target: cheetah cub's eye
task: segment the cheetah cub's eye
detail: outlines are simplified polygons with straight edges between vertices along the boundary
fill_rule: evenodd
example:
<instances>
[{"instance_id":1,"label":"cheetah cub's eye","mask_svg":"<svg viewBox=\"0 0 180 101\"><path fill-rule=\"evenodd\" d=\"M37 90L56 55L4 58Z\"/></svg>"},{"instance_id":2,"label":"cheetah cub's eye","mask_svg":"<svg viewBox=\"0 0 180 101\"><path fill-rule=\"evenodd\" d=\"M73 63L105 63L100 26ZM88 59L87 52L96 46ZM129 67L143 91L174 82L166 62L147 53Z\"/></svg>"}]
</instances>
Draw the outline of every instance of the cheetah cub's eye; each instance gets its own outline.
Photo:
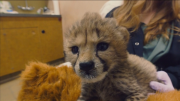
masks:
<instances>
[{"instance_id":1,"label":"cheetah cub's eye","mask_svg":"<svg viewBox=\"0 0 180 101\"><path fill-rule=\"evenodd\" d=\"M78 53L78 47L77 46L73 46L71 49L72 53L74 54Z\"/></svg>"},{"instance_id":2,"label":"cheetah cub's eye","mask_svg":"<svg viewBox=\"0 0 180 101\"><path fill-rule=\"evenodd\" d=\"M100 43L98 43L97 48L98 51L103 51L107 50L109 45L107 44L109 43L102 42Z\"/></svg>"}]
</instances>

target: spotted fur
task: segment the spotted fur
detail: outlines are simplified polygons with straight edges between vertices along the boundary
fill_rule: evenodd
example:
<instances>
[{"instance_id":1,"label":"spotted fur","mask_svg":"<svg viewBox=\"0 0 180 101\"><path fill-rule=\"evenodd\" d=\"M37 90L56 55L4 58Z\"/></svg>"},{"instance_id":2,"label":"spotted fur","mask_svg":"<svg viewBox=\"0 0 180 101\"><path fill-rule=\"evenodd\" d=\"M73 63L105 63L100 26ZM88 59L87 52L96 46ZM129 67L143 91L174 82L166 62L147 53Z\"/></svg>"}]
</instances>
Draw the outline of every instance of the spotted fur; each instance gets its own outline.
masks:
<instances>
[{"instance_id":1,"label":"spotted fur","mask_svg":"<svg viewBox=\"0 0 180 101\"><path fill-rule=\"evenodd\" d=\"M132 55L127 52L127 45L129 38L129 34L126 28L117 25L115 19L111 18L106 18L102 19L100 15L96 13L87 13L82 20L76 23L65 33L66 40L65 46L66 60L72 63L73 68L76 73L82 80L82 84L81 95L77 101L100 101L98 100L105 101L142 101L146 100L148 92L154 92L149 86L149 82L156 79L156 70L154 65L146 60L135 55ZM80 63L85 63L90 61L94 62L94 68L87 73L80 69ZM100 51L97 49L97 45L102 42L107 43L109 47L104 51ZM76 54L72 53L72 47L78 47L78 51Z\"/></svg>"}]
</instances>

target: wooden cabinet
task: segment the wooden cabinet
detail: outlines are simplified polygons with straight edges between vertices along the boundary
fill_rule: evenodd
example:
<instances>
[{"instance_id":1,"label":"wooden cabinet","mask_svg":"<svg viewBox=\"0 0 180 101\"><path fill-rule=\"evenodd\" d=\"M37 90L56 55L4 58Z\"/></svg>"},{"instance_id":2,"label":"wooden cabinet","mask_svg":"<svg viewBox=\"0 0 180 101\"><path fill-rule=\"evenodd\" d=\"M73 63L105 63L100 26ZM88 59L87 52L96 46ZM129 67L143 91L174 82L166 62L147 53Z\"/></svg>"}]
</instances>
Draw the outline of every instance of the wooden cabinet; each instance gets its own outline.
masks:
<instances>
[{"instance_id":1,"label":"wooden cabinet","mask_svg":"<svg viewBox=\"0 0 180 101\"><path fill-rule=\"evenodd\" d=\"M37 19L36 17L17 17L19 18L15 17L3 17L1 18L3 22L2 24L2 28L24 28L33 27L37 27L38 26Z\"/></svg>"},{"instance_id":2,"label":"wooden cabinet","mask_svg":"<svg viewBox=\"0 0 180 101\"><path fill-rule=\"evenodd\" d=\"M0 41L0 47L1 45L0 49L0 53L1 51L0 56L0 76L7 74L12 73L11 59L12 59L9 51L10 49L9 44L8 46L9 42L7 42L7 39L2 37L6 36L2 33L2 29L0 35L1 40Z\"/></svg>"},{"instance_id":3,"label":"wooden cabinet","mask_svg":"<svg viewBox=\"0 0 180 101\"><path fill-rule=\"evenodd\" d=\"M40 34L41 40L41 48L42 46L41 51L43 52L42 55L43 56L42 60L43 62L47 62L58 59L59 57L63 57L63 52L62 48L63 46L62 42L63 44L63 39L62 34L58 33L61 32L62 32L62 26L58 18L41 18L43 19L39 19L39 33L42 33ZM55 52L53 55L52 52Z\"/></svg>"},{"instance_id":4,"label":"wooden cabinet","mask_svg":"<svg viewBox=\"0 0 180 101\"><path fill-rule=\"evenodd\" d=\"M3 25L0 29L0 58L0 76L6 75L15 72L23 70L28 62L32 61L49 62L58 59L63 58L63 45L62 30L61 21L57 20L60 18L49 18L37 17L39 18L33 17L34 18L29 17L23 18L16 17L10 20L13 22L9 22L7 18L0 18L2 19L0 22Z\"/></svg>"},{"instance_id":5,"label":"wooden cabinet","mask_svg":"<svg viewBox=\"0 0 180 101\"><path fill-rule=\"evenodd\" d=\"M0 75L7 74L3 71L7 71L7 73L9 73L19 71L23 69L24 69L25 64L29 61L34 60L41 60L41 54L40 50L39 43L40 42L37 28L23 28L21 29L5 29L2 31L1 38L1 48L2 46L1 53L1 67L2 69ZM8 67L10 69L5 69Z\"/></svg>"}]
</instances>

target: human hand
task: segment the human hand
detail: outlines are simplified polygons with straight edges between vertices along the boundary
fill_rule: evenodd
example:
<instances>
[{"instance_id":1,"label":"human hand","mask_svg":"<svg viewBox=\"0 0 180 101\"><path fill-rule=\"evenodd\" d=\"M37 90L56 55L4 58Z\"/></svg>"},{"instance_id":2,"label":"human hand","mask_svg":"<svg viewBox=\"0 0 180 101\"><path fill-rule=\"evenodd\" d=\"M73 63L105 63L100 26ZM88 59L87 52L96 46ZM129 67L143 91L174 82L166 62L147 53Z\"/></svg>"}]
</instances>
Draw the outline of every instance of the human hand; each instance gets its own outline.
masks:
<instances>
[{"instance_id":1,"label":"human hand","mask_svg":"<svg viewBox=\"0 0 180 101\"><path fill-rule=\"evenodd\" d=\"M166 92L174 90L174 88L170 79L167 73L163 71L159 71L158 73L157 71L157 79L163 82L165 84L160 83L156 81L151 81L150 84L151 88L157 91L162 92Z\"/></svg>"}]
</instances>

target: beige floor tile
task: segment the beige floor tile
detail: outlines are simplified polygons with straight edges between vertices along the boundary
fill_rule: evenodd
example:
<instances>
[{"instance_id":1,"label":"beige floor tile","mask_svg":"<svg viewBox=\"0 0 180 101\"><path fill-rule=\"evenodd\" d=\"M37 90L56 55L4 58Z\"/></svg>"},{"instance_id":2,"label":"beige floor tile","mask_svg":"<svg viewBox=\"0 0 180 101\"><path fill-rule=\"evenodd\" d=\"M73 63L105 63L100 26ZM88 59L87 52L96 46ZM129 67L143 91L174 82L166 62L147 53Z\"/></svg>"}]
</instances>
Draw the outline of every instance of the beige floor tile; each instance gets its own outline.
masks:
<instances>
[{"instance_id":1,"label":"beige floor tile","mask_svg":"<svg viewBox=\"0 0 180 101\"><path fill-rule=\"evenodd\" d=\"M11 85L19 85L20 83L20 78L18 78L16 79L11 81Z\"/></svg>"},{"instance_id":2,"label":"beige floor tile","mask_svg":"<svg viewBox=\"0 0 180 101\"><path fill-rule=\"evenodd\" d=\"M0 85L0 88L6 89L10 87L11 83L10 82L12 81L8 82L7 82Z\"/></svg>"},{"instance_id":3,"label":"beige floor tile","mask_svg":"<svg viewBox=\"0 0 180 101\"><path fill-rule=\"evenodd\" d=\"M0 88L0 101L11 101L15 100L15 99L10 89L11 88L6 89L2 88Z\"/></svg>"},{"instance_id":4,"label":"beige floor tile","mask_svg":"<svg viewBox=\"0 0 180 101\"><path fill-rule=\"evenodd\" d=\"M19 92L21 87L19 86L21 85L12 85L10 88L14 97L17 98Z\"/></svg>"},{"instance_id":5,"label":"beige floor tile","mask_svg":"<svg viewBox=\"0 0 180 101\"><path fill-rule=\"evenodd\" d=\"M0 85L0 101L16 101L18 94L19 91L21 87L20 83L20 79L19 78L14 80L13 80L6 83Z\"/></svg>"}]
</instances>

